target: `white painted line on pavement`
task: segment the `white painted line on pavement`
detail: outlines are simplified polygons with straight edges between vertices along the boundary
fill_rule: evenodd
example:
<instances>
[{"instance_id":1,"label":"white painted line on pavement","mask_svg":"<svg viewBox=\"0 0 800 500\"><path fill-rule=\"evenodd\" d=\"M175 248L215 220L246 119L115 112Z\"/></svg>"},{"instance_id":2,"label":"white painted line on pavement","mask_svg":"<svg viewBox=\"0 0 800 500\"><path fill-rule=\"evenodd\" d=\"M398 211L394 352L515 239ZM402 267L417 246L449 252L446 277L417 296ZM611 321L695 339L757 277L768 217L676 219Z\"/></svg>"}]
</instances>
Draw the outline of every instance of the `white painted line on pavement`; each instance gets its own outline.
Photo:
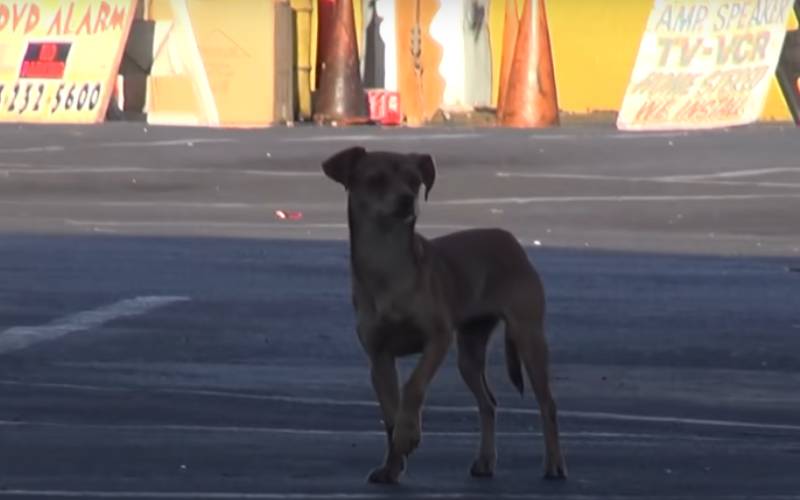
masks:
<instances>
[{"instance_id":1,"label":"white painted line on pavement","mask_svg":"<svg viewBox=\"0 0 800 500\"><path fill-rule=\"evenodd\" d=\"M598 495L571 494L565 493L552 494L483 492L467 491L417 492L405 490L378 490L368 493L325 492L319 493L260 492L256 493L227 492L177 491L131 491L115 490L111 491L91 490L2 489L0 493L0 497L72 498L97 498L195 500L359 500L392 499L414 499L448 500L471 499L484 500L488 498L502 500L551 500L555 498L562 500L596 500ZM704 500L751 500L753 495L702 495ZM759 500L797 500L797 495L758 495ZM669 496L657 495L657 500L697 500L697 495Z\"/></svg>"},{"instance_id":2,"label":"white painted line on pavement","mask_svg":"<svg viewBox=\"0 0 800 500\"><path fill-rule=\"evenodd\" d=\"M92 145L92 147L101 148L143 147L158 147L181 146L190 146L200 144L208 144L235 143L240 142L236 139L232 138L185 138L181 139L166 140L150 141L119 141L100 143Z\"/></svg>"},{"instance_id":3,"label":"white painted line on pavement","mask_svg":"<svg viewBox=\"0 0 800 500\"><path fill-rule=\"evenodd\" d=\"M483 198L468 198L434 201L429 201L425 204L437 206L517 205L539 203L582 203L611 202L615 203L630 202L718 201L781 199L800 199L800 193L752 193L750 194L711 194L689 195L604 195L600 196L586 195L511 197ZM0 206L69 207L143 208L147 209L162 208L173 208L206 210L213 209L255 209L260 210L293 205L276 201L267 203L225 202L189 202L154 200L150 201L112 201L106 200L62 201L12 200L0 200ZM333 203L311 203L303 206L318 208L327 208L342 205L338 202Z\"/></svg>"},{"instance_id":4,"label":"white painted line on pavement","mask_svg":"<svg viewBox=\"0 0 800 500\"><path fill-rule=\"evenodd\" d=\"M800 425L788 424L776 424L731 420L688 418L658 415L642 415L606 412L593 412L569 410L560 410L559 415L576 419L678 424L714 427L800 432ZM182 389L152 389L153 393L188 395L282 402L296 404L337 406L377 407L377 402L370 400L361 400L292 396L253 394L227 391ZM0 385L14 385L36 387L46 387L103 392L129 392L135 389L74 384L34 383L0 380ZM473 413L477 411L475 406L426 405L424 411L448 413ZM536 416L540 414L538 408L518 408L498 407L498 413Z\"/></svg>"},{"instance_id":5,"label":"white painted line on pavement","mask_svg":"<svg viewBox=\"0 0 800 500\"><path fill-rule=\"evenodd\" d=\"M322 500L326 499L337 500L372 500L389 496L379 493L366 494L352 493L263 493L206 492L198 491L177 492L173 491L126 491L116 490L112 491L86 490L46 490L9 489L0 491L0 497L72 498L109 498L154 499L219 500ZM443 499L476 498L486 498L482 495L466 493L454 493L449 496L439 496L443 494L407 494L402 498L439 498ZM519 499L528 498L536 500L536 496L524 495L493 494L491 498L506 499ZM567 497L560 496L567 500L579 500Z\"/></svg>"},{"instance_id":6,"label":"white painted line on pavement","mask_svg":"<svg viewBox=\"0 0 800 500\"><path fill-rule=\"evenodd\" d=\"M382 140L391 142L406 141L436 140L460 139L481 137L481 134L475 133L452 133L448 134L440 133L434 133L432 134L394 135L362 134L358 135L327 135L311 137L291 137L282 139L282 142L348 142L371 141L378 141Z\"/></svg>"},{"instance_id":7,"label":"white painted line on pavement","mask_svg":"<svg viewBox=\"0 0 800 500\"><path fill-rule=\"evenodd\" d=\"M579 135L575 134L533 134L528 137L534 140L573 140L583 138ZM597 138L602 138L602 136L594 136Z\"/></svg>"},{"instance_id":8,"label":"white painted line on pavement","mask_svg":"<svg viewBox=\"0 0 800 500\"><path fill-rule=\"evenodd\" d=\"M784 188L795 188L800 187L800 183L790 182L776 182L772 181L764 182L738 181L713 180L704 176L641 177L637 176L614 176L595 174L583 174L535 172L509 172L502 171L494 173L496 177L503 178L561 179L596 181L645 183L670 184L679 184L725 186L767 187Z\"/></svg>"},{"instance_id":9,"label":"white painted line on pavement","mask_svg":"<svg viewBox=\"0 0 800 500\"><path fill-rule=\"evenodd\" d=\"M158 200L146 201L102 201L98 200L74 201L48 201L26 200L0 200L0 205L17 206L44 206L67 207L92 207L143 208L167 207L182 208L193 208L236 209L265 208L270 205L259 203L225 202L183 202Z\"/></svg>"},{"instance_id":10,"label":"white painted line on pavement","mask_svg":"<svg viewBox=\"0 0 800 500\"><path fill-rule=\"evenodd\" d=\"M23 349L37 343L53 340L72 333L96 328L104 324L117 319L144 314L151 310L177 302L188 301L189 297L173 296L145 296L124 300L105 306L96 309L84 311L57 319L49 324L38 326L20 326L12 327L0 332L0 354Z\"/></svg>"},{"instance_id":11,"label":"white painted line on pavement","mask_svg":"<svg viewBox=\"0 0 800 500\"><path fill-rule=\"evenodd\" d=\"M688 132L675 131L673 132L616 132L606 136L611 139L637 139L660 138L668 138L685 137L690 136Z\"/></svg>"},{"instance_id":12,"label":"white painted line on pavement","mask_svg":"<svg viewBox=\"0 0 800 500\"><path fill-rule=\"evenodd\" d=\"M221 228L264 229L264 230L279 229L303 230L316 229L347 229L347 223L301 223L291 222L257 223L209 221L165 221L161 220L145 221L96 221L68 219L64 223L71 226L84 227L115 228L137 227L202 228L206 227ZM472 226L454 224L417 224L416 228L425 229L464 229Z\"/></svg>"},{"instance_id":13,"label":"white painted line on pavement","mask_svg":"<svg viewBox=\"0 0 800 500\"><path fill-rule=\"evenodd\" d=\"M11 148L4 148L0 149L0 154L5 153L26 153L33 152L31 153L42 152L57 152L65 150L64 146L35 146L33 147Z\"/></svg>"},{"instance_id":14,"label":"white painted line on pavement","mask_svg":"<svg viewBox=\"0 0 800 500\"><path fill-rule=\"evenodd\" d=\"M490 136L489 132L463 132L461 133L441 133L398 135L364 134L338 135L326 135L311 137L291 137L282 139L283 142L351 142L384 140L393 142L399 141L467 139ZM598 134L536 133L527 136L532 140L554 140L609 139L637 139L660 138L670 138L685 137L686 133L677 132L675 133L643 133L638 135L614 133L609 134L603 133Z\"/></svg>"},{"instance_id":15,"label":"white painted line on pavement","mask_svg":"<svg viewBox=\"0 0 800 500\"><path fill-rule=\"evenodd\" d=\"M292 229L347 229L347 223L299 223L291 222L257 223L215 221L169 221L161 220L139 221L100 221L68 219L64 223L71 226L86 227L106 227L110 228L141 227L154 227L201 228L205 227L222 228L267 229L277 229L281 228Z\"/></svg>"},{"instance_id":16,"label":"white painted line on pavement","mask_svg":"<svg viewBox=\"0 0 800 500\"><path fill-rule=\"evenodd\" d=\"M304 171L288 171L266 170L225 170L221 173L233 173L259 176L280 177L306 177L317 178L328 181L322 172L310 171L302 172Z\"/></svg>"},{"instance_id":17,"label":"white painted line on pavement","mask_svg":"<svg viewBox=\"0 0 800 500\"><path fill-rule=\"evenodd\" d=\"M768 424L752 422L710 419L683 418L667 416L641 415L625 414L605 412L594 412L561 410L558 415L571 418L639 422L681 424L717 427L746 428L800 432L800 425L784 424ZM261 396L261 398L295 403L361 406L377 406L377 402L358 400L338 400L330 398L310 398L283 396ZM476 411L475 406L457 406L425 405L425 411L472 413ZM522 415L540 415L539 409L534 408L530 409L522 408L501 408L497 412Z\"/></svg>"},{"instance_id":18,"label":"white painted line on pavement","mask_svg":"<svg viewBox=\"0 0 800 500\"><path fill-rule=\"evenodd\" d=\"M592 419L628 422L695 425L700 426L762 430L800 432L800 425L786 424L774 424L744 421L728 420L674 417L670 416L640 415L606 412L568 411L560 411L561 416L583 419Z\"/></svg>"},{"instance_id":19,"label":"white painted line on pavement","mask_svg":"<svg viewBox=\"0 0 800 500\"><path fill-rule=\"evenodd\" d=\"M291 206L298 202L271 202L257 203L235 202L188 202L157 200L147 201L113 201L107 200L63 201L11 200L0 200L0 205L15 206L26 206L41 207L45 206L56 207L95 207L118 208L152 208L163 207L189 209L268 209L272 207L284 207ZM312 203L302 205L318 208L327 208L335 206L343 207L343 203L324 204Z\"/></svg>"},{"instance_id":20,"label":"white painted line on pavement","mask_svg":"<svg viewBox=\"0 0 800 500\"><path fill-rule=\"evenodd\" d=\"M136 148L159 147L182 146L191 146L201 144L236 143L240 141L236 139L230 138L187 138L183 139L166 140L148 141L121 141L105 142L90 144L79 144L72 149L94 149L136 147ZM0 149L0 154L7 153L30 153L53 152L61 152L66 150L66 147L61 145L52 145L50 146L42 146L15 148L4 148Z\"/></svg>"},{"instance_id":21,"label":"white painted line on pavement","mask_svg":"<svg viewBox=\"0 0 800 500\"><path fill-rule=\"evenodd\" d=\"M656 179L673 181L692 180L700 180L726 178L752 177L772 174L777 173L800 173L800 167L771 167L768 168L726 171L706 174L680 175L656 177Z\"/></svg>"},{"instance_id":22,"label":"white painted line on pavement","mask_svg":"<svg viewBox=\"0 0 800 500\"><path fill-rule=\"evenodd\" d=\"M321 135L323 136L309 137L291 137L282 139L282 142L342 142L374 140L384 138L383 136L375 135L327 135L329 136Z\"/></svg>"},{"instance_id":23,"label":"white painted line on pavement","mask_svg":"<svg viewBox=\"0 0 800 500\"><path fill-rule=\"evenodd\" d=\"M323 181L325 178L322 172L240 169L213 169L170 167L115 166L84 166L62 165L52 165L48 167L6 167L0 164L0 173L6 175L10 174L17 175L40 175L45 174L49 175L56 174L64 175L89 173L94 174L114 174L137 173L164 174L169 173L204 174L220 176L233 174L272 177L316 177Z\"/></svg>"},{"instance_id":24,"label":"white painted line on pavement","mask_svg":"<svg viewBox=\"0 0 800 500\"><path fill-rule=\"evenodd\" d=\"M62 166L40 167L14 168L7 168L0 166L0 172L6 175L10 174L19 175L55 174L110 173L135 173L147 171L156 172L159 170L138 167L100 167L78 166Z\"/></svg>"},{"instance_id":25,"label":"white painted line on pavement","mask_svg":"<svg viewBox=\"0 0 800 500\"><path fill-rule=\"evenodd\" d=\"M115 431L148 431L195 432L249 433L331 437L342 436L373 436L381 438L387 436L384 430L335 429L312 429L253 426L162 424L102 424L71 422L34 421L16 420L12 421L0 420L0 427L29 427L85 429ZM726 438L703 436L666 434L589 431L569 431L559 433L564 438L588 438L618 440L624 439L637 441L648 440L678 439L693 441L730 441ZM468 438L479 436L480 431L440 431L426 430L424 435L435 437ZM543 433L528 431L496 431L496 435L500 437L540 437Z\"/></svg>"},{"instance_id":26,"label":"white painted line on pavement","mask_svg":"<svg viewBox=\"0 0 800 500\"><path fill-rule=\"evenodd\" d=\"M582 203L605 202L659 202L690 201L723 201L746 200L779 199L795 199L800 198L800 193L788 193L784 194L732 194L678 195L626 195L594 196L545 196L523 197L481 198L470 198L427 202L432 205L451 206L519 204L546 203Z\"/></svg>"},{"instance_id":27,"label":"white painted line on pavement","mask_svg":"<svg viewBox=\"0 0 800 500\"><path fill-rule=\"evenodd\" d=\"M585 133L563 134L555 133L540 133L528 135L530 139L539 140L593 140L616 139L647 139L676 138L685 137L689 135L687 132L657 132L625 133L613 132Z\"/></svg>"},{"instance_id":28,"label":"white painted line on pavement","mask_svg":"<svg viewBox=\"0 0 800 500\"><path fill-rule=\"evenodd\" d=\"M0 167L5 168L25 168L34 166L35 165L29 163L15 162L0 162Z\"/></svg>"},{"instance_id":29,"label":"white painted line on pavement","mask_svg":"<svg viewBox=\"0 0 800 500\"><path fill-rule=\"evenodd\" d=\"M501 178L544 178L565 179L588 180L628 181L641 180L650 180L650 178L642 177L633 177L613 176L597 174L556 173L546 172L519 172L497 171L494 176Z\"/></svg>"}]
</instances>

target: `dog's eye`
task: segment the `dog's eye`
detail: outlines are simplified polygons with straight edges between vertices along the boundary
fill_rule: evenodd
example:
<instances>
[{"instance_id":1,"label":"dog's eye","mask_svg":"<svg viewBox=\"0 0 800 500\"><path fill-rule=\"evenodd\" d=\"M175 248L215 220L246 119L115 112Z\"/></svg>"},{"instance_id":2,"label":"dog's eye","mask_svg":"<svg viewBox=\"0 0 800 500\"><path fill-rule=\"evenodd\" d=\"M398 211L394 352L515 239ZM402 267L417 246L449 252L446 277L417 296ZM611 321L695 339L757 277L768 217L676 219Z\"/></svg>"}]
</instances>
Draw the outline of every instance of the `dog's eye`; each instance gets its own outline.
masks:
<instances>
[{"instance_id":1,"label":"dog's eye","mask_svg":"<svg viewBox=\"0 0 800 500\"><path fill-rule=\"evenodd\" d=\"M416 190L419 188L421 184L421 180L416 176L412 175L407 177L407 181L409 186L413 188L412 189Z\"/></svg>"},{"instance_id":2,"label":"dog's eye","mask_svg":"<svg viewBox=\"0 0 800 500\"><path fill-rule=\"evenodd\" d=\"M375 175L368 177L365 181L365 183L368 188L372 190L379 190L384 188L387 184L387 180L385 175Z\"/></svg>"}]
</instances>

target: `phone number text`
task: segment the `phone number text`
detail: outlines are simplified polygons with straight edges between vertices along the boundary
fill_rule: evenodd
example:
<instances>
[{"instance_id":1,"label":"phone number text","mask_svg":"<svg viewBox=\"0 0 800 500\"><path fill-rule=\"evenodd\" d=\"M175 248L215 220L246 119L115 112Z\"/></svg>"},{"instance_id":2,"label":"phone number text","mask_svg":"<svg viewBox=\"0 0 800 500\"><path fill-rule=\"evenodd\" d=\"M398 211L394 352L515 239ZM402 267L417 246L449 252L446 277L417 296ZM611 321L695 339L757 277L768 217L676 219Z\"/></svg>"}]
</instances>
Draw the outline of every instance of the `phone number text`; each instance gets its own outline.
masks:
<instances>
[{"instance_id":1,"label":"phone number text","mask_svg":"<svg viewBox=\"0 0 800 500\"><path fill-rule=\"evenodd\" d=\"M50 83L30 81L31 82L17 82L13 84L0 83L0 113L16 113L20 115L32 113L43 113L55 114L59 112L82 111L93 111L99 106L103 86L99 83Z\"/></svg>"}]
</instances>

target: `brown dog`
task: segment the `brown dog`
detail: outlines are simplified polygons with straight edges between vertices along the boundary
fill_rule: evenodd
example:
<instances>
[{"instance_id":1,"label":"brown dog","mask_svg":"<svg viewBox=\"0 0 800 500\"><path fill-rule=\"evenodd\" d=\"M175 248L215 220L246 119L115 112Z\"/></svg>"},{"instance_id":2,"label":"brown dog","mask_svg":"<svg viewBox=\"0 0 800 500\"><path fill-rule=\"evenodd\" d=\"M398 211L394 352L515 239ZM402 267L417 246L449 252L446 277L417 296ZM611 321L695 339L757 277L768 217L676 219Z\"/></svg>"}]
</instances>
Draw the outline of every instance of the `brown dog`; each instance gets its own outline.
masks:
<instances>
[{"instance_id":1,"label":"brown dog","mask_svg":"<svg viewBox=\"0 0 800 500\"><path fill-rule=\"evenodd\" d=\"M501 319L505 325L505 344L508 375L521 394L523 389L522 364L524 364L540 408L545 447L544 472L546 478L566 478L567 471L560 447L555 403L551 394L548 375L548 349L544 333L545 298L541 281L515 237L500 229L479 229L458 232L428 240L415 232L419 188L424 184L426 200L435 178L435 165L430 155L369 152L354 146L330 157L322 164L325 174L348 190L348 220L350 239L353 300L357 318L357 335L371 362L371 379L382 413L389 442L384 464L370 473L369 482L396 483L405 468L406 457L418 446L421 436L420 416L426 390L446 356L455 330L458 348L458 366L464 381L476 398L480 416L481 440L478 455L471 467L472 476L493 476L496 460L495 437L495 411L497 403L486 381L485 368L487 342ZM395 363L396 357L422 353L407 382L400 389Z\"/></svg>"}]
</instances>

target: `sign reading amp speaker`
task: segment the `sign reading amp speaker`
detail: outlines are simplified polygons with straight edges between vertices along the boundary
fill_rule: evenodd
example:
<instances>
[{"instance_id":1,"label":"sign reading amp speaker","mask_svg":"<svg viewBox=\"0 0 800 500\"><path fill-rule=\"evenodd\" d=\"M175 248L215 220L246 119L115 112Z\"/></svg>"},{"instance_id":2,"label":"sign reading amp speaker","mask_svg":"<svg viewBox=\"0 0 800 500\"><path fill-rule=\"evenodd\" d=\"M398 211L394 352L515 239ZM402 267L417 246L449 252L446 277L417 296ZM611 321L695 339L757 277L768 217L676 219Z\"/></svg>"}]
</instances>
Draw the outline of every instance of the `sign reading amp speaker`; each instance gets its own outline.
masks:
<instances>
[{"instance_id":1,"label":"sign reading amp speaker","mask_svg":"<svg viewBox=\"0 0 800 500\"><path fill-rule=\"evenodd\" d=\"M791 4L789 0L745 0L734 2L727 0L655 0L617 122L619 128L635 130L711 128L749 123L756 120L760 112L781 51Z\"/></svg>"}]
</instances>

